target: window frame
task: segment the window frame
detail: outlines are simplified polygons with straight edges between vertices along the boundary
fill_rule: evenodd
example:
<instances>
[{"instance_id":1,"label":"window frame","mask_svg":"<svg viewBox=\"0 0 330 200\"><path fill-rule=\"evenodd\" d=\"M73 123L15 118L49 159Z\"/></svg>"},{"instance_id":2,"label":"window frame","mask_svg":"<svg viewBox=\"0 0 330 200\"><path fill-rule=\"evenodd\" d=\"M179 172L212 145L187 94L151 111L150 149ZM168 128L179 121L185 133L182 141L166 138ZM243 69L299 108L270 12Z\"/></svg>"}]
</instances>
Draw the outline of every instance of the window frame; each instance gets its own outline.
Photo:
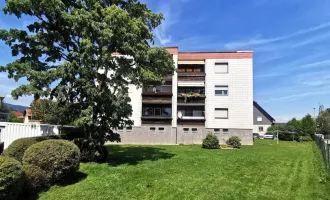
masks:
<instances>
[{"instance_id":1,"label":"window frame","mask_svg":"<svg viewBox=\"0 0 330 200\"><path fill-rule=\"evenodd\" d=\"M190 129L188 128L183 128L183 133L189 133Z\"/></svg>"},{"instance_id":2,"label":"window frame","mask_svg":"<svg viewBox=\"0 0 330 200\"><path fill-rule=\"evenodd\" d=\"M229 86L227 85L215 85L214 89L215 93L215 96L229 96ZM227 90L219 89L216 88L222 88L220 87L225 88L226 86ZM216 91L221 91L221 94L217 94ZM224 93L225 91L226 93L227 94Z\"/></svg>"},{"instance_id":3,"label":"window frame","mask_svg":"<svg viewBox=\"0 0 330 200\"><path fill-rule=\"evenodd\" d=\"M229 109L227 108L215 108L214 111L215 113L218 109L219 110L225 111L223 110L227 111L227 117L218 117L214 116L215 119L229 119Z\"/></svg>"},{"instance_id":4,"label":"window frame","mask_svg":"<svg viewBox=\"0 0 330 200\"><path fill-rule=\"evenodd\" d=\"M264 120L262 120L262 116L257 116L257 122L262 122ZM260 118L261 120L259 120Z\"/></svg>"},{"instance_id":5,"label":"window frame","mask_svg":"<svg viewBox=\"0 0 330 200\"><path fill-rule=\"evenodd\" d=\"M222 129L222 132L225 133L229 133L229 129Z\"/></svg>"},{"instance_id":6,"label":"window frame","mask_svg":"<svg viewBox=\"0 0 330 200\"><path fill-rule=\"evenodd\" d=\"M156 131L156 127L149 127L149 131L154 131L152 132Z\"/></svg>"},{"instance_id":7,"label":"window frame","mask_svg":"<svg viewBox=\"0 0 330 200\"><path fill-rule=\"evenodd\" d=\"M198 131L198 129L196 128L191 128L192 132L193 133L197 133ZM194 129L195 129L195 130L194 131Z\"/></svg>"},{"instance_id":8,"label":"window frame","mask_svg":"<svg viewBox=\"0 0 330 200\"><path fill-rule=\"evenodd\" d=\"M262 126L258 126L258 132L264 132L264 127Z\"/></svg>"},{"instance_id":9,"label":"window frame","mask_svg":"<svg viewBox=\"0 0 330 200\"><path fill-rule=\"evenodd\" d=\"M126 132L132 132L133 127L131 125L130 127L126 127Z\"/></svg>"},{"instance_id":10,"label":"window frame","mask_svg":"<svg viewBox=\"0 0 330 200\"><path fill-rule=\"evenodd\" d=\"M160 132L164 132L165 130L165 128L163 127L158 127L158 131ZM161 129L162 129L162 130L161 131Z\"/></svg>"},{"instance_id":11,"label":"window frame","mask_svg":"<svg viewBox=\"0 0 330 200\"><path fill-rule=\"evenodd\" d=\"M228 74L229 72L229 63L227 62L215 62L214 65L214 73L217 74ZM216 66L218 65L226 65L227 67L227 72L216 72Z\"/></svg>"}]
</instances>

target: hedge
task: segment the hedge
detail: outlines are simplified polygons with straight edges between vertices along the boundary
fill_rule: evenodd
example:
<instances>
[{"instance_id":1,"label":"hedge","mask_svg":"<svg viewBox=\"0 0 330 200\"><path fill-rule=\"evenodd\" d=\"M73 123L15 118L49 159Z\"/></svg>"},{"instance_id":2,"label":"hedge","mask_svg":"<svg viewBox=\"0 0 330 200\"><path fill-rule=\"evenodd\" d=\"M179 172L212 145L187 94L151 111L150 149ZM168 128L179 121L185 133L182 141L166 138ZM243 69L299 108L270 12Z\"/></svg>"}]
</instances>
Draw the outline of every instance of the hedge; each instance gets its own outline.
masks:
<instances>
[{"instance_id":1,"label":"hedge","mask_svg":"<svg viewBox=\"0 0 330 200\"><path fill-rule=\"evenodd\" d=\"M78 170L80 161L80 151L78 147L70 141L62 140L47 140L35 144L31 146L25 151L23 159L23 165L31 165L29 167L28 180L32 181L35 180L39 181L41 179L37 178L43 174L45 180L41 180L42 184L41 185L46 187L70 177ZM31 187L35 187L33 185L39 186L38 183L30 183Z\"/></svg>"},{"instance_id":2,"label":"hedge","mask_svg":"<svg viewBox=\"0 0 330 200\"><path fill-rule=\"evenodd\" d=\"M16 160L12 158L3 156L0 156L0 199L7 200L14 200L19 196L22 191L22 189L24 182L24 171L23 173L22 165Z\"/></svg>"},{"instance_id":3,"label":"hedge","mask_svg":"<svg viewBox=\"0 0 330 200\"><path fill-rule=\"evenodd\" d=\"M202 147L208 149L219 149L220 145L219 146L219 141L217 137L218 136L213 135L212 133L208 133L208 136L207 134L206 138L203 139Z\"/></svg>"}]
</instances>

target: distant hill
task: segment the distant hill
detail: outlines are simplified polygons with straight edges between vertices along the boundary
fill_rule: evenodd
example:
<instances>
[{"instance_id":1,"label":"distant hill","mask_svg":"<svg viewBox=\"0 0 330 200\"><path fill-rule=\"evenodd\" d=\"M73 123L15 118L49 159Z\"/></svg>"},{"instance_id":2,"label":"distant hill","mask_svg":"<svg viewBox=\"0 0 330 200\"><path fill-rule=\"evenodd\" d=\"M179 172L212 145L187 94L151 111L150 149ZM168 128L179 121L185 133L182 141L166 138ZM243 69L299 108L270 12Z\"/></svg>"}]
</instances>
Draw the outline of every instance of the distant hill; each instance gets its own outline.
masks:
<instances>
[{"instance_id":1,"label":"distant hill","mask_svg":"<svg viewBox=\"0 0 330 200\"><path fill-rule=\"evenodd\" d=\"M19 105L15 105L6 103L4 103L10 110L22 112L23 113L24 112L26 108L27 108L29 107Z\"/></svg>"}]
</instances>

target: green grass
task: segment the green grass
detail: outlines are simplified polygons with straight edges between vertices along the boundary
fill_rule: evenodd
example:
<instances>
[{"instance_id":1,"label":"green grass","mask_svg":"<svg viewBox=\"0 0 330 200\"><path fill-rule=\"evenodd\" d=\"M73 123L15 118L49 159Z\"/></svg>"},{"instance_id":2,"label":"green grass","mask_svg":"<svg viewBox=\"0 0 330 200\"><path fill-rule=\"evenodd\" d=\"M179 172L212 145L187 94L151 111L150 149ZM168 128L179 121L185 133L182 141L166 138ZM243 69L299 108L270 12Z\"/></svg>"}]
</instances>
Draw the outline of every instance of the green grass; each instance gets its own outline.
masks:
<instances>
[{"instance_id":1,"label":"green grass","mask_svg":"<svg viewBox=\"0 0 330 200\"><path fill-rule=\"evenodd\" d=\"M74 184L63 186L57 186L39 195L40 199L58 200L83 199L204 199L329 199L329 193L330 189L327 183L321 183L323 164L319 151L313 142L298 143L292 142L281 142L278 146L274 141L264 140L257 140L254 146L243 146L241 150L210 150L202 149L200 145L176 146L108 146L111 152L108 163L102 164L81 164L80 171L88 176Z\"/></svg>"}]
</instances>

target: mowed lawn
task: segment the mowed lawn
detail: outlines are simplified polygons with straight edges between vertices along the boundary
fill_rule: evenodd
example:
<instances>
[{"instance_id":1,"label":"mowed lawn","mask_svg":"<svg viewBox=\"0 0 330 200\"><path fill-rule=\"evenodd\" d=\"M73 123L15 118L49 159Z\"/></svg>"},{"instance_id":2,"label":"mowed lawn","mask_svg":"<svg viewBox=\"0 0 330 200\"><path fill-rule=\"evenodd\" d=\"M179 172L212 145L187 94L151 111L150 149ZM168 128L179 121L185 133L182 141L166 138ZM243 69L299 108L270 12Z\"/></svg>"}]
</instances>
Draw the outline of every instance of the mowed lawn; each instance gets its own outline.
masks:
<instances>
[{"instance_id":1,"label":"mowed lawn","mask_svg":"<svg viewBox=\"0 0 330 200\"><path fill-rule=\"evenodd\" d=\"M108 163L102 164L81 164L80 169L82 180L73 184L65 186L55 186L39 195L40 199L54 200L85 199L206 199L329 199L330 186L319 181L323 176L323 163L319 151L313 142L298 143L294 142L282 142L278 145L273 140L256 140L254 146L243 146L241 150L212 150L202 149L200 145L178 146L123 146L113 145L109 146L110 154Z\"/></svg>"}]
</instances>

